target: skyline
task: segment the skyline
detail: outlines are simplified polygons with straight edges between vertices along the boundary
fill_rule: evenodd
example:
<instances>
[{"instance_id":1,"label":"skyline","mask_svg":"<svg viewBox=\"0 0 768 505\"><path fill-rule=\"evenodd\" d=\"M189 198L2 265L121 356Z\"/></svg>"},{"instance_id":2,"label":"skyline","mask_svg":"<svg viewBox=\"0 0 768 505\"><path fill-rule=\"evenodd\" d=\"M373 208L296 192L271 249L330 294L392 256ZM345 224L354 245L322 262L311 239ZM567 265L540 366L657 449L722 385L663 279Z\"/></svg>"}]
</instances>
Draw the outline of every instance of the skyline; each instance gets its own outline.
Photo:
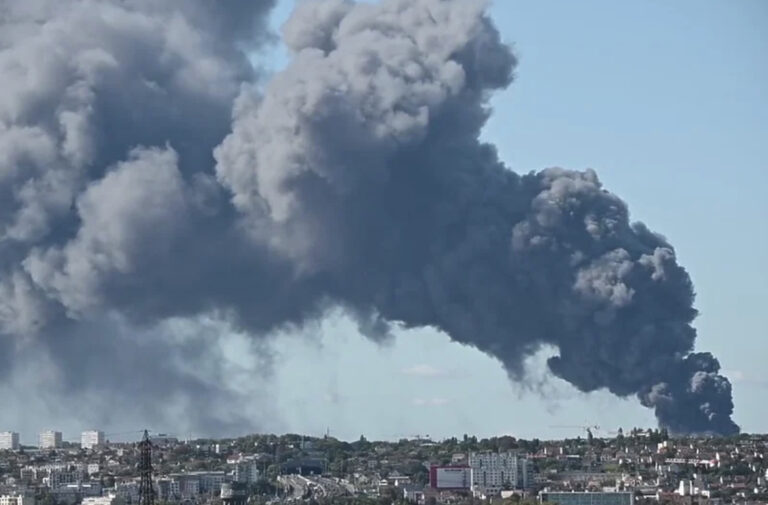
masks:
<instances>
[{"instance_id":1,"label":"skyline","mask_svg":"<svg viewBox=\"0 0 768 505\"><path fill-rule=\"evenodd\" d=\"M489 12L504 41L513 43L519 62L511 86L494 94L493 111L482 138L498 146L502 163L519 173L542 169L553 164L579 170L594 168L609 191L615 191L629 206L631 214L667 236L679 253L681 262L691 273L702 315L693 324L700 330L696 350L713 350L734 383L735 420L746 431L765 431L766 407L750 400L766 393L768 378L759 364L768 357L760 339L768 322L758 303L765 293L766 233L755 233L743 252L726 246L738 242L750 230L758 230L768 210L760 196L766 181L766 148L757 142L768 125L759 111L767 109L759 88L766 71L757 58L766 45L766 35L742 29L747 21L768 20L767 11L756 1L737 9L718 11L713 2L697 9L699 24L680 34L678 23L692 13L684 7L669 8L656 4L598 10L606 3L594 2L586 14L556 1L557 9L524 1L513 5L496 2ZM245 416L232 425L220 418L220 433L243 428L242 421L273 431L323 432L329 427L354 439L359 426L371 426L374 433L393 436L432 424L431 433L494 431L529 433L535 428L551 433L550 424L625 424L630 418L647 427L653 416L634 399L620 400L603 393L583 394L543 372L544 360L555 352L547 345L530 358L533 376L521 386L510 383L498 360L451 342L445 334L429 329L397 329L380 344L360 336L357 323L335 309L318 320L257 341L206 314L168 319L142 337L141 345L115 371L115 383L91 390L88 375L75 380L70 399L27 398L34 385L59 380L52 364L35 357L35 367L17 371L0 389L16 407L63 417L65 426L76 425L81 414L94 424L114 426L117 433L127 424L108 396L146 351L156 351L148 366L161 367L179 345L184 359L206 352L219 363L209 370L194 361L179 364L185 375L172 377L165 394L183 410L196 395L175 399L173 387L199 387L203 398L213 399ZM700 91L688 95L679 92L707 70L708 58L694 53L714 27L729 35L717 50L740 57L720 60L730 71L698 83ZM694 112L709 91L720 90L724 97L739 91L740 100L718 102L717 116L728 121L703 123ZM118 350L133 329L124 321L113 327L100 320L86 331L125 333L113 343L99 342L94 352ZM68 353L68 337L79 352L88 353L95 341L64 335L51 350ZM608 33L581 39L575 47L564 43L586 24L609 27ZM0 430L13 423L35 429L24 412L0 412ZM661 20L656 46L646 47L637 40L652 20ZM283 48L263 52L266 66L275 70L285 65ZM719 165L725 155L738 158L729 170L735 174L723 184ZM504 409L501 415L512 420L487 420L480 404ZM554 39L535 29L537 19L561 28ZM93 206L111 195L106 183L89 193ZM642 74L664 77L635 83L632 90L639 100L620 90ZM148 378L128 393L138 395L159 383ZM274 26L290 8L290 2L281 2L272 18ZM686 71L675 72L677 57L691 54ZM751 292L737 304L718 297ZM734 339L720 336L740 326L745 336ZM568 73L586 82L575 86L563 84ZM597 50L609 36L614 45L605 55ZM54 292L71 288L59 280L47 287ZM76 413L66 405L73 400L89 410ZM87 298L72 298L78 305L71 310L87 309ZM705 233L714 226L723 237L716 241ZM158 333L173 335L170 340L150 340ZM172 159L159 156L152 163L171 164ZM627 110L625 119L613 112L617 106ZM282 196L275 192L273 205L283 206ZM723 205L708 205L722 193ZM665 94L659 91L664 84L677 92ZM22 345L17 357L30 359ZM753 64L754 75L739 72ZM709 141L714 135L724 138L720 144ZM622 50L634 56L624 63ZM611 23L632 18L634 24ZM577 54L582 67L570 63ZM161 183L174 187L173 177ZM669 51L659 57L659 45ZM164 307L149 306L149 314ZM520 410L531 414L521 420Z\"/></svg>"}]
</instances>

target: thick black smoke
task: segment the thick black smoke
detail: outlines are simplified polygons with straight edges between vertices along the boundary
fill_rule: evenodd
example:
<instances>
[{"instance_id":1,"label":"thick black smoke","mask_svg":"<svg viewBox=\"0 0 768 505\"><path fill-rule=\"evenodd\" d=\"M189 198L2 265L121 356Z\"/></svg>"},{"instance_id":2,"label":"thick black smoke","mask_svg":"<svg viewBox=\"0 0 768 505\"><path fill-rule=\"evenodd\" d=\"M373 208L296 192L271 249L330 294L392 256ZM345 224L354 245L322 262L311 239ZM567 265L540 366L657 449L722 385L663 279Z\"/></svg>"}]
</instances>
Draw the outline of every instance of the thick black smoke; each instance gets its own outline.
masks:
<instances>
[{"instance_id":1,"label":"thick black smoke","mask_svg":"<svg viewBox=\"0 0 768 505\"><path fill-rule=\"evenodd\" d=\"M0 329L9 347L31 338L52 350L67 375L77 376L78 354L67 352L66 339L82 339L92 325L117 318L128 326L161 324L169 318L217 317L260 337L283 325L298 325L321 316L328 307L342 306L359 320L362 331L376 338L393 325L434 327L501 360L513 379L524 378L523 361L543 345L556 345L560 355L549 361L551 371L585 392L605 388L620 396L634 395L656 411L660 424L676 432L731 433L739 430L732 420L731 387L712 355L694 352L694 290L670 243L641 224L631 224L625 202L603 189L595 173L552 169L520 176L503 167L493 147L477 140L488 115L488 94L509 84L516 61L487 16L484 3L459 0L384 0L375 5L329 0L302 3L284 28L284 40L293 52L293 61L260 92L257 86L243 86L235 103L231 126L227 115L239 84L254 81L241 49L265 37L247 37L265 4L248 13L201 0L182 12L155 8L156 2L100 3L103 15L89 2L72 2L91 25L42 3L36 14L3 8L2 22L14 28L1 40L0 69L12 85L0 94L0 219ZM196 387L177 381L170 390ZM112 25L124 15L129 27Z\"/></svg>"}]
</instances>

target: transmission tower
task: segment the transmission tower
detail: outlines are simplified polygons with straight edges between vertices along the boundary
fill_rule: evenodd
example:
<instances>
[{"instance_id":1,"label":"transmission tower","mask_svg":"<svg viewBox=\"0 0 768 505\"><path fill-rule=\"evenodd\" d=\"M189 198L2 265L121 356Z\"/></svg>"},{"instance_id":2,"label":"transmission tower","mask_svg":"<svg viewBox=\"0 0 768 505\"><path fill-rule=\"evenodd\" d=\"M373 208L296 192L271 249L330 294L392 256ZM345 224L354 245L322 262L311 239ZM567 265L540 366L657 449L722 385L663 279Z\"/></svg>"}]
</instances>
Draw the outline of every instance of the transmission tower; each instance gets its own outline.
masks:
<instances>
[{"instance_id":1,"label":"transmission tower","mask_svg":"<svg viewBox=\"0 0 768 505\"><path fill-rule=\"evenodd\" d=\"M139 445L140 450L139 469L140 476L139 501L139 505L154 505L153 471L152 468L152 447L147 430L145 430L143 438Z\"/></svg>"}]
</instances>

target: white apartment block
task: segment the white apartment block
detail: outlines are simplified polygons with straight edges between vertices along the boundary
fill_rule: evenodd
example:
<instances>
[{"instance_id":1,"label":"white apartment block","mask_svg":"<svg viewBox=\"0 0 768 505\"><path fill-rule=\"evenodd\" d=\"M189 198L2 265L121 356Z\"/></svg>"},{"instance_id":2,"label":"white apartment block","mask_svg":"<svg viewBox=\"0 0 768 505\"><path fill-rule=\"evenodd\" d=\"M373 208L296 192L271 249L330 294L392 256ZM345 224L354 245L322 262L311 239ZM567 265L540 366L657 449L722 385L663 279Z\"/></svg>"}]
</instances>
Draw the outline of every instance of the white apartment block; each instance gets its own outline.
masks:
<instances>
[{"instance_id":1,"label":"white apartment block","mask_svg":"<svg viewBox=\"0 0 768 505\"><path fill-rule=\"evenodd\" d=\"M82 432L81 437L81 447L84 449L92 449L103 446L105 442L104 432L100 431L91 430Z\"/></svg>"},{"instance_id":2,"label":"white apartment block","mask_svg":"<svg viewBox=\"0 0 768 505\"><path fill-rule=\"evenodd\" d=\"M533 484L533 469L532 462L512 452L496 453L488 452L470 453L469 458L471 490L477 495L493 496L499 494L502 489L527 489Z\"/></svg>"},{"instance_id":3,"label":"white apartment block","mask_svg":"<svg viewBox=\"0 0 768 505\"><path fill-rule=\"evenodd\" d=\"M48 430L40 433L39 436L39 449L53 449L61 447L62 443L62 436L61 432Z\"/></svg>"},{"instance_id":4,"label":"white apartment block","mask_svg":"<svg viewBox=\"0 0 768 505\"><path fill-rule=\"evenodd\" d=\"M19 434L15 432L0 432L0 450L12 450L14 451L19 449Z\"/></svg>"}]
</instances>

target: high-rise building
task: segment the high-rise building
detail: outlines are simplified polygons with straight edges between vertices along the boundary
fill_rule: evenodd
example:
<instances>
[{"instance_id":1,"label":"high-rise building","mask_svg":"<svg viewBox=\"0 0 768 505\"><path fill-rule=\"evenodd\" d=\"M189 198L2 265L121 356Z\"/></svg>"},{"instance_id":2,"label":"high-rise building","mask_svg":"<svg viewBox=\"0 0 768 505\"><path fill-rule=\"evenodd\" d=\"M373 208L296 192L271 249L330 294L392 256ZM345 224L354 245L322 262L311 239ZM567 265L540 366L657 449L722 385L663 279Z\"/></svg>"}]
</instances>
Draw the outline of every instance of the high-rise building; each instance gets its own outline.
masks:
<instances>
[{"instance_id":1,"label":"high-rise building","mask_svg":"<svg viewBox=\"0 0 768 505\"><path fill-rule=\"evenodd\" d=\"M91 449L103 446L105 442L104 432L100 431L91 430L82 432L81 439L81 447L84 449Z\"/></svg>"},{"instance_id":2,"label":"high-rise building","mask_svg":"<svg viewBox=\"0 0 768 505\"><path fill-rule=\"evenodd\" d=\"M61 447L62 443L62 436L61 432L49 430L45 430L39 434L39 448L44 449L52 449Z\"/></svg>"},{"instance_id":3,"label":"high-rise building","mask_svg":"<svg viewBox=\"0 0 768 505\"><path fill-rule=\"evenodd\" d=\"M0 432L0 450L19 450L19 434L15 432Z\"/></svg>"},{"instance_id":4,"label":"high-rise building","mask_svg":"<svg viewBox=\"0 0 768 505\"><path fill-rule=\"evenodd\" d=\"M496 495L503 489L528 489L533 483L533 467L530 461L512 452L496 453L488 452L470 453L469 462L471 473L471 489L475 494Z\"/></svg>"}]
</instances>

